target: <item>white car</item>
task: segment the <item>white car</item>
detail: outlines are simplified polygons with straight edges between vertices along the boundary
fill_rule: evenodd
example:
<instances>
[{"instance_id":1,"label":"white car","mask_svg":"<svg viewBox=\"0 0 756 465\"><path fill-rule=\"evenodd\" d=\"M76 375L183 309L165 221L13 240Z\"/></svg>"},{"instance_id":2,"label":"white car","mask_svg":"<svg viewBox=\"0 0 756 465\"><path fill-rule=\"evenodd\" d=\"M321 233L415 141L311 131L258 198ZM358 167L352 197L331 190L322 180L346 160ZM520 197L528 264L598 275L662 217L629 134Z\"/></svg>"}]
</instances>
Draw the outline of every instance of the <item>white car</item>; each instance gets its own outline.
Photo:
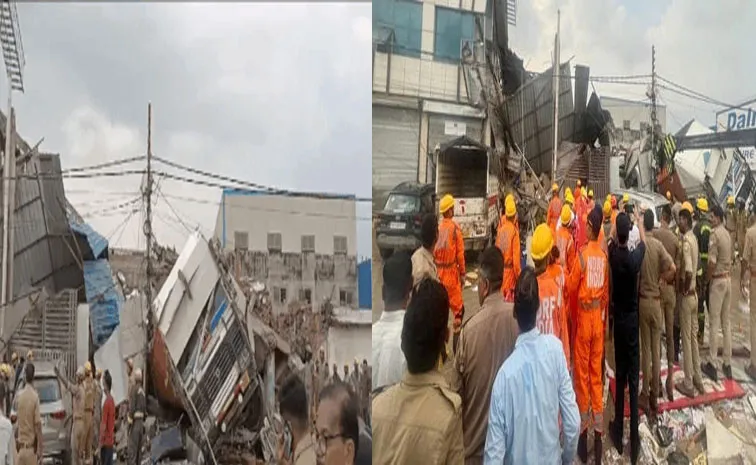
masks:
<instances>
[{"instance_id":1,"label":"white car","mask_svg":"<svg viewBox=\"0 0 756 465\"><path fill-rule=\"evenodd\" d=\"M613 193L619 202L625 194L627 194L631 203L637 207L638 206L643 210L651 208L654 214L654 220L655 228L659 228L663 205L669 205L670 203L665 196L658 193L641 191L634 189L620 189Z\"/></svg>"}]
</instances>

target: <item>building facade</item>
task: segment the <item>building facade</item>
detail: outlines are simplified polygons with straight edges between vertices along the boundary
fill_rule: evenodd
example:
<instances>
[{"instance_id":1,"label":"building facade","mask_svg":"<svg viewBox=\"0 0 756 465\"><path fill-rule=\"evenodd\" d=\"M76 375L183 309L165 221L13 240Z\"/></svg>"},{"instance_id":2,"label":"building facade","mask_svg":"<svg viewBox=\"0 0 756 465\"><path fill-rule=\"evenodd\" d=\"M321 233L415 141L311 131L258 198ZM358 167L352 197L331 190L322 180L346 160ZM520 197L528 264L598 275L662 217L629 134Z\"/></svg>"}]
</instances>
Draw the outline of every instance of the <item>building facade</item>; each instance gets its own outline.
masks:
<instances>
[{"instance_id":1,"label":"building facade","mask_svg":"<svg viewBox=\"0 0 756 465\"><path fill-rule=\"evenodd\" d=\"M357 287L356 198L350 195L316 194L306 195L276 195L261 191L224 189L215 229L215 236L231 259L237 279L249 279L264 282L270 290L274 312L286 311L290 304L301 303L316 305L329 298L336 305L356 308L358 303Z\"/></svg>"},{"instance_id":2,"label":"building facade","mask_svg":"<svg viewBox=\"0 0 756 465\"><path fill-rule=\"evenodd\" d=\"M482 38L476 25L486 25L487 0L374 0L373 5L373 147L373 210L382 208L388 192L399 183L407 181L433 182L433 153L435 148L444 142L465 135L488 145L490 138L485 114L480 103L480 86L475 67L483 64ZM463 64L463 51L469 51L474 58Z\"/></svg>"},{"instance_id":3,"label":"building facade","mask_svg":"<svg viewBox=\"0 0 756 465\"><path fill-rule=\"evenodd\" d=\"M640 140L647 135L650 125L651 103L647 101L638 101L620 98L604 96L600 98L601 105L602 109L609 111L612 117L614 125L614 131L612 135L616 144L628 148L635 142ZM666 133L667 129L666 122L666 107L657 103L657 119L661 128L662 133Z\"/></svg>"}]
</instances>

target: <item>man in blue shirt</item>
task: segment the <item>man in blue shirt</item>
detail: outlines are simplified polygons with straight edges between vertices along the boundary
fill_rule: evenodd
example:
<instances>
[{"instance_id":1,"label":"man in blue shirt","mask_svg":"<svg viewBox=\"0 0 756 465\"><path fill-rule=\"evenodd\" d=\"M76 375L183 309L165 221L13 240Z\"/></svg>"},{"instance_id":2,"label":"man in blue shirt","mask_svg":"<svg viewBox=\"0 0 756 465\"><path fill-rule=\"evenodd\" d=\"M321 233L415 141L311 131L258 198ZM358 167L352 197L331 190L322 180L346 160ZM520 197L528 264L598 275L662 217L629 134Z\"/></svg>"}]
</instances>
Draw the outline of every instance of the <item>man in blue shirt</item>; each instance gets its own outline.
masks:
<instances>
[{"instance_id":1,"label":"man in blue shirt","mask_svg":"<svg viewBox=\"0 0 756 465\"><path fill-rule=\"evenodd\" d=\"M515 289L514 313L521 331L513 352L498 371L493 386L489 415L489 422L485 446L485 465L514 464L571 464L576 454L580 423L579 412L561 341L553 335L541 335L535 325L540 303L537 279L533 268L525 268L518 279ZM564 436L564 449L560 445L559 418L560 414Z\"/></svg>"}]
</instances>

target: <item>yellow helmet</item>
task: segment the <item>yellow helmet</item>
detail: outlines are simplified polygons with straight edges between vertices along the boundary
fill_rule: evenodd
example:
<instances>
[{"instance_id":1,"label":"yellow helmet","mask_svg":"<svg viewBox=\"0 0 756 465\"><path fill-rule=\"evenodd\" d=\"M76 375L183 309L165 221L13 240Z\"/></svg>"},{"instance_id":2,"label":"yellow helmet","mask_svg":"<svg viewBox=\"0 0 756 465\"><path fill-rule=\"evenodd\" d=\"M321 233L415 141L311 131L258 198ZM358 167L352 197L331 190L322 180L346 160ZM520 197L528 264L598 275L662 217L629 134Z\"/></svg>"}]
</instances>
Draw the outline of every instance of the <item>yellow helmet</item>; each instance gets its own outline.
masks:
<instances>
[{"instance_id":1,"label":"yellow helmet","mask_svg":"<svg viewBox=\"0 0 756 465\"><path fill-rule=\"evenodd\" d=\"M603 207L603 214L605 218L607 218L611 216L612 209L611 204L612 203L608 200L604 202Z\"/></svg>"},{"instance_id":2,"label":"yellow helmet","mask_svg":"<svg viewBox=\"0 0 756 465\"><path fill-rule=\"evenodd\" d=\"M727 204L730 205L735 205L735 200L733 196L731 195L727 197Z\"/></svg>"},{"instance_id":3,"label":"yellow helmet","mask_svg":"<svg viewBox=\"0 0 756 465\"><path fill-rule=\"evenodd\" d=\"M568 189L565 194L565 202L569 203L570 204L574 204L574 200L572 192L571 193Z\"/></svg>"},{"instance_id":4,"label":"yellow helmet","mask_svg":"<svg viewBox=\"0 0 756 465\"><path fill-rule=\"evenodd\" d=\"M454 206L454 199L452 195L448 194L447 194L442 197L442 198L440 202L440 206L439 210L442 215Z\"/></svg>"},{"instance_id":5,"label":"yellow helmet","mask_svg":"<svg viewBox=\"0 0 756 465\"><path fill-rule=\"evenodd\" d=\"M690 202L686 201L684 202L683 202L681 206L681 210L686 210L690 213L692 214L694 211L693 207Z\"/></svg>"},{"instance_id":6,"label":"yellow helmet","mask_svg":"<svg viewBox=\"0 0 756 465\"><path fill-rule=\"evenodd\" d=\"M505 199L505 215L508 217L512 217L517 213L516 206L514 198L512 194L508 194Z\"/></svg>"},{"instance_id":7,"label":"yellow helmet","mask_svg":"<svg viewBox=\"0 0 756 465\"><path fill-rule=\"evenodd\" d=\"M553 183L552 186L552 192L557 193L559 189L559 187L557 183Z\"/></svg>"},{"instance_id":8,"label":"yellow helmet","mask_svg":"<svg viewBox=\"0 0 756 465\"><path fill-rule=\"evenodd\" d=\"M534 260L540 260L546 257L550 254L554 244L553 235L548 225L544 223L537 226L533 234L531 245L531 255Z\"/></svg>"},{"instance_id":9,"label":"yellow helmet","mask_svg":"<svg viewBox=\"0 0 756 465\"><path fill-rule=\"evenodd\" d=\"M588 196L589 198L593 198L594 194L593 190L591 189L589 189L588 192Z\"/></svg>"},{"instance_id":10,"label":"yellow helmet","mask_svg":"<svg viewBox=\"0 0 756 465\"><path fill-rule=\"evenodd\" d=\"M565 226L569 225L569 224L572 219L572 212L569 206L568 205L564 205L561 212L560 217L561 223Z\"/></svg>"},{"instance_id":11,"label":"yellow helmet","mask_svg":"<svg viewBox=\"0 0 756 465\"><path fill-rule=\"evenodd\" d=\"M628 203L630 200L629 194L625 193L622 198L623 203Z\"/></svg>"},{"instance_id":12,"label":"yellow helmet","mask_svg":"<svg viewBox=\"0 0 756 465\"><path fill-rule=\"evenodd\" d=\"M704 198L702 197L697 200L696 204L698 209L703 212L708 212L708 201Z\"/></svg>"},{"instance_id":13,"label":"yellow helmet","mask_svg":"<svg viewBox=\"0 0 756 465\"><path fill-rule=\"evenodd\" d=\"M606 201L610 201L611 203L611 194L607 194L605 201L606 199Z\"/></svg>"},{"instance_id":14,"label":"yellow helmet","mask_svg":"<svg viewBox=\"0 0 756 465\"><path fill-rule=\"evenodd\" d=\"M666 191L666 198L669 200L673 199L672 198L671 192L670 191Z\"/></svg>"},{"instance_id":15,"label":"yellow helmet","mask_svg":"<svg viewBox=\"0 0 756 465\"><path fill-rule=\"evenodd\" d=\"M86 363L85 361L84 368L85 374L91 374L92 370L92 366L90 362L88 360Z\"/></svg>"}]
</instances>

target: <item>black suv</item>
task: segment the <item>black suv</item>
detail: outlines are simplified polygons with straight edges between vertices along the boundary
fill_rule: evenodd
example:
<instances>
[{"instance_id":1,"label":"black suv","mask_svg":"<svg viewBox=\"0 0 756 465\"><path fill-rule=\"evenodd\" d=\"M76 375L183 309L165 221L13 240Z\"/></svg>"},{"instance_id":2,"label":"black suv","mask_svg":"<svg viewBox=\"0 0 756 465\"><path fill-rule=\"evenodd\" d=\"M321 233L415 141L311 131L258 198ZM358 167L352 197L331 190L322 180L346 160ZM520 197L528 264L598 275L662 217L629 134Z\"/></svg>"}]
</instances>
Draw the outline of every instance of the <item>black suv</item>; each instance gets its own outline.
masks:
<instances>
[{"instance_id":1,"label":"black suv","mask_svg":"<svg viewBox=\"0 0 756 465\"><path fill-rule=\"evenodd\" d=\"M405 182L396 186L389 194L383 210L377 214L376 233L376 241L381 255L384 259L390 256L394 250L401 249L415 250L421 245L420 232L423 215L434 212L435 198L435 190L433 185L414 182Z\"/></svg>"}]
</instances>

